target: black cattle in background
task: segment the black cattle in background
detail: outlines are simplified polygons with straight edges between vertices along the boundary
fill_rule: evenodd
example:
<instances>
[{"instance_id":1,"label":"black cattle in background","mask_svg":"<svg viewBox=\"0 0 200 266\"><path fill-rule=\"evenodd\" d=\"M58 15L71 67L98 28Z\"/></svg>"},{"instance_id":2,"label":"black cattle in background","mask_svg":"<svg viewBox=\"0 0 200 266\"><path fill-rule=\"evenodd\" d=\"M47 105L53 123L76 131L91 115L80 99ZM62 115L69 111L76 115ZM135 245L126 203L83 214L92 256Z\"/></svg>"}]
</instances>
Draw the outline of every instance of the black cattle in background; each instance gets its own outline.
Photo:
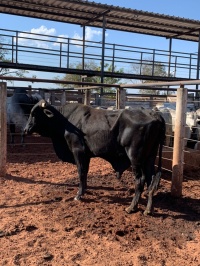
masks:
<instances>
[{"instance_id":1,"label":"black cattle in background","mask_svg":"<svg viewBox=\"0 0 200 266\"><path fill-rule=\"evenodd\" d=\"M11 143L14 144L14 137L16 132L16 128L20 129L21 135L21 144L25 143L24 142L24 132L23 130L27 122L30 112L34 105L42 99L41 95L37 93L30 95L28 94L26 89L22 88L16 88L14 91L13 95L9 97L7 97L7 123L9 127L10 131L11 139Z\"/></svg>"},{"instance_id":2,"label":"black cattle in background","mask_svg":"<svg viewBox=\"0 0 200 266\"><path fill-rule=\"evenodd\" d=\"M162 147L165 136L165 123L163 118L155 112L143 109L129 110L117 110L113 111L109 110L97 109L77 103L71 103L56 109L42 100L32 108L29 119L25 128L25 132L29 134L36 132L43 136L51 137L56 154L62 161L76 164L80 180L78 193L75 199L79 199L84 195L87 185L87 176L91 157L101 157L110 163L115 171L119 179L123 172L131 165L135 176L135 195L130 206L125 210L129 213L136 211L139 199L144 187L146 181L149 192L148 203L144 214L150 214L152 211L152 201L153 193L157 188L160 180ZM159 149L159 156L157 174L155 172L155 160Z\"/></svg>"}]
</instances>

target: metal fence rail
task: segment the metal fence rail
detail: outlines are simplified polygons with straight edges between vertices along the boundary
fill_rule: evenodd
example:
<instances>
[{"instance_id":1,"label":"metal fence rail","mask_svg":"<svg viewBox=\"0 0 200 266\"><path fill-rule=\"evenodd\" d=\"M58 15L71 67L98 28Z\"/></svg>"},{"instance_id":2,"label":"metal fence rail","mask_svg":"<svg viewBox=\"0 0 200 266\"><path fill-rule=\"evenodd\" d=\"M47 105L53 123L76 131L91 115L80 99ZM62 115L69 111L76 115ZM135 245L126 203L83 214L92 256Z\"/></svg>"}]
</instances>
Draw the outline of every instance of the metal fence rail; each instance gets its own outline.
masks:
<instances>
[{"instance_id":1,"label":"metal fence rail","mask_svg":"<svg viewBox=\"0 0 200 266\"><path fill-rule=\"evenodd\" d=\"M87 39L84 44L82 40L49 35L44 35L33 33L0 29L0 46L3 52L6 56L7 62L0 62L0 66L4 66L9 63L16 67L16 64L20 69L20 65L26 65L28 71L34 67L39 66L45 71L45 67L54 70L58 72L64 69L73 69L78 64L80 70L90 70L87 63L92 60L97 66L100 66L102 61L102 42L87 41ZM166 69L166 75L168 78L191 79L195 79L197 75L197 54L193 53L187 53L172 51L171 52L164 50L144 48L124 45L105 43L104 60L105 65L109 65L109 71L105 68L105 72L116 73L123 69L123 73L124 77L130 77L134 78L134 75L138 76L148 76L153 77L157 76L156 69L157 65L160 64ZM151 69L150 73L142 73L146 65Z\"/></svg>"}]
</instances>

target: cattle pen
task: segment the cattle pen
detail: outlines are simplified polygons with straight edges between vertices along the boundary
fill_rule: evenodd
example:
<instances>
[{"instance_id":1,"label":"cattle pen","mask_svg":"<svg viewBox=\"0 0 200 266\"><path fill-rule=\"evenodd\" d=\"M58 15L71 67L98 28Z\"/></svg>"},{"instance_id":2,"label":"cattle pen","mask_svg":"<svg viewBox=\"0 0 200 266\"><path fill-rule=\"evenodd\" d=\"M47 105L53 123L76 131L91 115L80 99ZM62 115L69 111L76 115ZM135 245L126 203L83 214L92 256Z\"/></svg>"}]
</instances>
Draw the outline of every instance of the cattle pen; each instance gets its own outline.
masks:
<instances>
[{"instance_id":1,"label":"cattle pen","mask_svg":"<svg viewBox=\"0 0 200 266\"><path fill-rule=\"evenodd\" d=\"M80 95L79 91L83 92L83 103L89 105L91 102L91 91L104 87L111 87L116 89L116 94L114 99L115 109L122 109L126 108L127 98L126 89L132 90L142 88L154 90L161 86L163 91L175 91L177 95L173 95L176 101L176 107L174 131L174 147L167 147L163 154L163 161L167 160L167 165L171 164L167 169L172 172L171 187L171 194L176 197L180 197L182 194L183 171L185 162L184 157L191 157L195 160L198 161L198 153L195 153L196 159L194 156L194 151L186 150L184 144L188 137L185 136L186 119L188 95L191 92L195 94L195 99L198 99L199 90L197 89L187 89L186 86L194 85L198 88L200 80L190 80L186 81L162 82L153 83L133 84L108 84L84 82L77 82L76 84L81 86L76 88L78 98ZM4 81L0 85L0 146L1 150L0 163L0 176L5 176L6 174L7 141L6 108L7 85ZM24 81L29 81L49 83L61 83L61 81L43 79L39 79L3 77L4 80L12 80L12 79ZM61 90L60 105L65 104L67 100L66 96L67 90ZM56 98L58 102L58 97L56 97L54 93L51 97L50 103L56 105ZM102 102L101 96L98 95L95 99L98 100L94 103L101 106ZM76 82L64 81L63 84L74 84ZM166 154L172 153L172 158L165 158ZM198 108L198 100L192 100ZM150 99L156 98L155 95L150 97ZM149 107L153 107L151 103ZM198 162L196 166L200 166Z\"/></svg>"}]
</instances>

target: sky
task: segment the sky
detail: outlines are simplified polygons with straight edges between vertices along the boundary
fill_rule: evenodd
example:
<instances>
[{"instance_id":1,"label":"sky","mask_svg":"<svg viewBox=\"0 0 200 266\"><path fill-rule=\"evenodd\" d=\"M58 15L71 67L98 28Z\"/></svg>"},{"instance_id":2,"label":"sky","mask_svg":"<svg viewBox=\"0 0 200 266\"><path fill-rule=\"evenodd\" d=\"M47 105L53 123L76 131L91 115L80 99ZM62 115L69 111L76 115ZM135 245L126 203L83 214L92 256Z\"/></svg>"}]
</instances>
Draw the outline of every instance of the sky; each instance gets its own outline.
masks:
<instances>
[{"instance_id":1,"label":"sky","mask_svg":"<svg viewBox=\"0 0 200 266\"><path fill-rule=\"evenodd\" d=\"M94 1L87 1L90 2L94 2L104 4L112 5L116 6L151 12L160 14L169 15L197 20L200 20L200 0L124 0L105 0ZM24 17L4 14L0 13L1 28L6 29L22 31L34 33L48 34L57 36L81 39L82 37L82 27L77 25L62 23L51 21ZM169 49L169 40L161 37L157 37L146 35L128 33L109 30L106 30L106 42L116 44L136 46L140 47L167 50ZM173 40L172 45L172 50L182 52L197 52L197 43L189 42L190 41ZM102 33L101 29L86 27L87 40L102 41ZM35 75L39 78L52 78L52 74L47 73L31 72L29 76ZM17 82L14 82L13 86L16 86ZM54 77L59 75L54 74Z\"/></svg>"}]
</instances>

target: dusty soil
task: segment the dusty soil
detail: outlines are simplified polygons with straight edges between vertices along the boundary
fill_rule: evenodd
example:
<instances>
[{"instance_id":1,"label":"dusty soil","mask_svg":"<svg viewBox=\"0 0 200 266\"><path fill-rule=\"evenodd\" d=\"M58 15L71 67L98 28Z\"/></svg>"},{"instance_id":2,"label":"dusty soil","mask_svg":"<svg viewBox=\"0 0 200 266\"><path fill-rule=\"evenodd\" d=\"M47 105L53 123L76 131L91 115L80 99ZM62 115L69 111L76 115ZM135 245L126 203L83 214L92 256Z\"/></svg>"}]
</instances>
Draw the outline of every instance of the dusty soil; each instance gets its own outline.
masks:
<instances>
[{"instance_id":1,"label":"dusty soil","mask_svg":"<svg viewBox=\"0 0 200 266\"><path fill-rule=\"evenodd\" d=\"M200 265L200 191L199 187L200 171L187 171L183 184L183 197L178 199L172 198L170 191L170 172L163 172L162 178L159 189L154 198L155 211L152 216L144 217L143 212L146 205L146 199L144 194L139 205L139 212L132 214L128 214L123 210L130 204L134 190L134 178L131 172L127 171L123 174L122 180L118 182L112 169L108 163L98 158L92 159L88 179L88 191L83 200L79 202L73 199L77 192L78 181L76 167L58 160L50 144L44 144L50 140L34 136L26 139L26 146L22 147L17 145L8 147L8 155L7 174L5 178L1 178L0 209L0 265L39 266L43 265L62 266L87 266L91 265L106 266L146 266Z\"/></svg>"}]
</instances>

